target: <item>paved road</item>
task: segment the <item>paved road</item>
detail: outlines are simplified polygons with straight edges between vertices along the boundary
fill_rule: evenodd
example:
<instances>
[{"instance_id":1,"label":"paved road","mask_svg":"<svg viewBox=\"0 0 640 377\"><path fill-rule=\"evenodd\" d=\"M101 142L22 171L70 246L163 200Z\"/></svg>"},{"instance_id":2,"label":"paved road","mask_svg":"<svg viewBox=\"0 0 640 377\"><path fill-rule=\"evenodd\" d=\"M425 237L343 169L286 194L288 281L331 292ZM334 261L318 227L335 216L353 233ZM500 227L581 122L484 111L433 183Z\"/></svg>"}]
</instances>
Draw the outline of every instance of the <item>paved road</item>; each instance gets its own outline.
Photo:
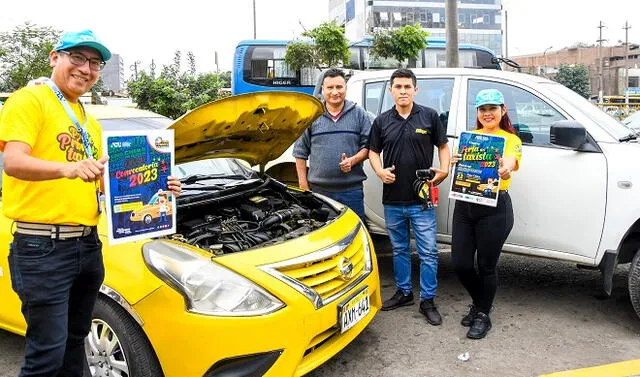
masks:
<instances>
[{"instance_id":1,"label":"paved road","mask_svg":"<svg viewBox=\"0 0 640 377\"><path fill-rule=\"evenodd\" d=\"M493 328L486 339L478 341L465 338L466 330L458 323L468 309L469 298L453 273L449 252L443 252L440 259L438 304L445 323L439 327L430 326L419 312L417 305L379 313L368 328L353 342L338 355L308 376L313 377L356 376L360 377L377 376L393 377L420 376L456 377L477 376L536 376L548 373L640 358L640 323L631 306L626 289L627 270L617 275L612 297L605 300L599 298L599 272L576 269L574 264L503 254L499 267L500 285L492 316ZM394 293L392 262L387 243L376 240L383 296L383 300ZM457 356L468 351L471 359L466 362L459 361ZM419 293L414 284L414 294ZM414 271L418 263L414 260Z\"/></svg>"},{"instance_id":2,"label":"paved road","mask_svg":"<svg viewBox=\"0 0 640 377\"><path fill-rule=\"evenodd\" d=\"M626 289L627 274L624 270L616 276L613 297L604 300L599 298L599 272L579 270L572 264L503 254L499 265L500 285L492 316L493 328L486 339L478 341L469 340L465 337L466 329L459 325L460 318L467 311L468 297L452 272L449 252L441 253L439 297L437 301L444 319L443 326L433 327L427 324L416 305L378 314L367 330L338 355L308 376L312 377L375 376L395 377L418 376L458 377L475 376L534 376L559 371L640 358L640 321L633 312ZM16 377L24 343L21 337L0 331L0 377ZM383 299L394 293L392 265L388 242L377 238L376 245L382 282ZM469 351L471 359L466 362L459 361L456 356ZM414 270L418 267L414 260Z\"/></svg>"}]
</instances>

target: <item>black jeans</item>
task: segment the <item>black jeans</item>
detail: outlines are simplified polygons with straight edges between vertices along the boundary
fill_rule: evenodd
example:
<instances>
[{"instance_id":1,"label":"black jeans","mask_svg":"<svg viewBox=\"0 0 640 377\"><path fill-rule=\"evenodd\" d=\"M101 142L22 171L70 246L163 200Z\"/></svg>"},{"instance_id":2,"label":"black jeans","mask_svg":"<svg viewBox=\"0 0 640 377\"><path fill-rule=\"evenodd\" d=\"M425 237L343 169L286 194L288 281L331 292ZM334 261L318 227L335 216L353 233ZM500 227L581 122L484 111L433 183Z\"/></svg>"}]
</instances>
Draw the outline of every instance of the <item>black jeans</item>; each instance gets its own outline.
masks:
<instances>
[{"instance_id":1,"label":"black jeans","mask_svg":"<svg viewBox=\"0 0 640 377\"><path fill-rule=\"evenodd\" d=\"M452 262L459 279L470 295L476 308L481 312L488 314L492 306L497 288L497 277L496 268L502 247L513 226L514 221L512 203L508 193L501 191L498 198L498 203L496 207L490 207L462 201L457 201L454 210L452 236ZM474 266L474 260L477 254L477 272Z\"/></svg>"},{"instance_id":2,"label":"black jeans","mask_svg":"<svg viewBox=\"0 0 640 377\"><path fill-rule=\"evenodd\" d=\"M27 324L25 359L19 376L81 377L85 363L84 340L90 329L93 309L98 292L104 278L104 271L101 249L102 245L95 230L89 236L64 240L55 240L49 237L20 234L16 233L10 249L9 263L13 288L22 301L22 312Z\"/></svg>"}]
</instances>

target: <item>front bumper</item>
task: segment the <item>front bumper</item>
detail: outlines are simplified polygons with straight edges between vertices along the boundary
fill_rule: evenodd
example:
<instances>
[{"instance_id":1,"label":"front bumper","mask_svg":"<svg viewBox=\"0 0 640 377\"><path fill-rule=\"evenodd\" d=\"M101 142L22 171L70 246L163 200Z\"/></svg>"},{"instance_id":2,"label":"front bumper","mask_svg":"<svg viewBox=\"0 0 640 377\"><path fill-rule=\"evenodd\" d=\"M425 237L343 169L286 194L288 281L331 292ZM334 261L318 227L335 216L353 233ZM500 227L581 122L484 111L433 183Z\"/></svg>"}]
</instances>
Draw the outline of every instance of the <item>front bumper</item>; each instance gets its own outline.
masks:
<instances>
[{"instance_id":1,"label":"front bumper","mask_svg":"<svg viewBox=\"0 0 640 377\"><path fill-rule=\"evenodd\" d=\"M372 246L371 255L373 266L371 273L337 298L319 308L299 291L275 277L256 269L244 275L262 286L285 303L285 307L271 314L253 317L218 317L186 312L184 299L178 292L165 285L135 305L135 309L144 321L143 329L155 350L166 377L216 376L215 371L230 368L259 368L272 363L263 376L301 376L316 368L340 351L360 333L371 321L381 306L379 278L375 254ZM340 333L338 322L339 305L367 286L370 300L370 312L344 333ZM233 263L224 263L228 267L233 267Z\"/></svg>"}]
</instances>

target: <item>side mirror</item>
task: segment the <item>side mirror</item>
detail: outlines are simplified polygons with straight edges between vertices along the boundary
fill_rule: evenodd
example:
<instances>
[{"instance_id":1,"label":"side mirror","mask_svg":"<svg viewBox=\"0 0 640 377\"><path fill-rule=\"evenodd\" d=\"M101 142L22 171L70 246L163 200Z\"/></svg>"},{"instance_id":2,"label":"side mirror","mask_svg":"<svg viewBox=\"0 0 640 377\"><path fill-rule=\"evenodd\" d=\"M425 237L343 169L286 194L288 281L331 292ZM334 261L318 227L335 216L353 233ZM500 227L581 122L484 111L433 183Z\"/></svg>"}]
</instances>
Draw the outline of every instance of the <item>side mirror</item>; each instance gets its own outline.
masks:
<instances>
[{"instance_id":1,"label":"side mirror","mask_svg":"<svg viewBox=\"0 0 640 377\"><path fill-rule=\"evenodd\" d=\"M578 151L587 141L587 135L586 130L579 122L572 120L561 120L553 123L550 127L550 142L553 144L573 149Z\"/></svg>"}]
</instances>

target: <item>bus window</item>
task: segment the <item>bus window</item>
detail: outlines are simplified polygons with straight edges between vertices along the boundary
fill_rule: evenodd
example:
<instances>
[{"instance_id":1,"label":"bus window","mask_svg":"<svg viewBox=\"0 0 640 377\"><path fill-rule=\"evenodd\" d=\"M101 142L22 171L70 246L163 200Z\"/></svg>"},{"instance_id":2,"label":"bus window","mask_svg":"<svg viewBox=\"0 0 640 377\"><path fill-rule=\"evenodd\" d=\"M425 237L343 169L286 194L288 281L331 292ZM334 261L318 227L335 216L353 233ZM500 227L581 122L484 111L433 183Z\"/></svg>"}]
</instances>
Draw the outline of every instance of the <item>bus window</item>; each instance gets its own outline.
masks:
<instances>
[{"instance_id":1,"label":"bus window","mask_svg":"<svg viewBox=\"0 0 640 377\"><path fill-rule=\"evenodd\" d=\"M285 78L296 78L295 71L289 68L289 66L284 62L285 47L254 47L250 54L250 79L262 79Z\"/></svg>"},{"instance_id":2,"label":"bus window","mask_svg":"<svg viewBox=\"0 0 640 377\"><path fill-rule=\"evenodd\" d=\"M285 63L284 58L288 41L283 40L263 41L249 40L240 42L236 48L232 77L232 89L233 95L268 90L282 90L303 92L309 94L313 94L315 85L322 72L316 68L304 68L298 71L292 69ZM372 40L365 38L359 41L351 42L349 63L344 68L357 70L394 69L400 66L394 58L381 59L372 57L370 53ZM445 41L437 39L429 39L428 47L420 52L414 59L410 59L407 63L408 68L431 68L446 67L446 60ZM461 44L459 51L460 67L469 67L501 69L500 65L492 62L493 54L483 47L470 44Z\"/></svg>"}]
</instances>

